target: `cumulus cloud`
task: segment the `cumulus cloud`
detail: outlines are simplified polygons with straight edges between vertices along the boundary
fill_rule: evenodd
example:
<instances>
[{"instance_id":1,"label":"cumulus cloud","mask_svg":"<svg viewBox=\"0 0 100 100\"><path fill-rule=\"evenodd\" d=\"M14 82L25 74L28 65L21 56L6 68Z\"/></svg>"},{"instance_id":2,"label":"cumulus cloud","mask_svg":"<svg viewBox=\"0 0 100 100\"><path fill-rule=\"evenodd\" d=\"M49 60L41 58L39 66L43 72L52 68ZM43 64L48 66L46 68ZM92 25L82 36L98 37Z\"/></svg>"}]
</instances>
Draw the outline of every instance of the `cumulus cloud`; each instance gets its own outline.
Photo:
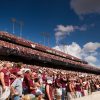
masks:
<instances>
[{"instance_id":1,"label":"cumulus cloud","mask_svg":"<svg viewBox=\"0 0 100 100\"><path fill-rule=\"evenodd\" d=\"M68 25L67 26L61 25L57 25L57 27L55 29L55 33L56 43L58 44L59 41L63 39L67 36L71 34L69 33L71 33L77 30L82 31L86 31L88 27L87 25L78 26Z\"/></svg>"},{"instance_id":2,"label":"cumulus cloud","mask_svg":"<svg viewBox=\"0 0 100 100\"><path fill-rule=\"evenodd\" d=\"M82 48L79 44L75 43L77 42L71 42L73 43L69 45L65 45L55 46L54 49L64 52L79 58L85 60L90 64L94 66L94 65L97 66L99 65L100 67L100 62L98 62L99 60L98 56L99 52L96 50L100 49L99 43L100 45L100 43L94 42L96 43L91 42L87 43L85 45L84 44Z\"/></svg>"},{"instance_id":3,"label":"cumulus cloud","mask_svg":"<svg viewBox=\"0 0 100 100\"><path fill-rule=\"evenodd\" d=\"M71 0L70 4L71 8L75 11L76 14L80 16L81 15L85 15L95 13L100 14L100 0Z\"/></svg>"},{"instance_id":4,"label":"cumulus cloud","mask_svg":"<svg viewBox=\"0 0 100 100\"><path fill-rule=\"evenodd\" d=\"M83 58L81 56L82 50L83 49L79 46L80 45L75 42L71 42L73 43L69 45L65 45L55 46L54 49L67 53L79 58Z\"/></svg>"},{"instance_id":5,"label":"cumulus cloud","mask_svg":"<svg viewBox=\"0 0 100 100\"><path fill-rule=\"evenodd\" d=\"M91 42L90 42L84 45L84 51L95 52L99 47L100 49L100 43L96 42L95 43Z\"/></svg>"},{"instance_id":6,"label":"cumulus cloud","mask_svg":"<svg viewBox=\"0 0 100 100\"><path fill-rule=\"evenodd\" d=\"M60 40L64 39L64 38L72 32L74 31L74 27L71 25L65 26L61 25L57 25L57 28L55 28L55 32L56 30L55 35L57 45L58 44Z\"/></svg>"},{"instance_id":7,"label":"cumulus cloud","mask_svg":"<svg viewBox=\"0 0 100 100\"><path fill-rule=\"evenodd\" d=\"M73 42L72 44L67 46L67 50L69 50L67 52L72 55L76 57L81 58L81 50L82 52L81 48L77 43Z\"/></svg>"},{"instance_id":8,"label":"cumulus cloud","mask_svg":"<svg viewBox=\"0 0 100 100\"><path fill-rule=\"evenodd\" d=\"M61 25L57 25L57 28L54 30L57 31L65 32L69 33L74 31L74 26L70 25L65 26Z\"/></svg>"},{"instance_id":9,"label":"cumulus cloud","mask_svg":"<svg viewBox=\"0 0 100 100\"><path fill-rule=\"evenodd\" d=\"M85 59L86 61L94 63L97 61L97 58L93 56L87 56Z\"/></svg>"},{"instance_id":10,"label":"cumulus cloud","mask_svg":"<svg viewBox=\"0 0 100 100\"><path fill-rule=\"evenodd\" d=\"M89 55L91 56L87 56L87 57L83 59L88 62L89 62L90 65L95 66L99 66L95 64L99 61L98 60L95 56Z\"/></svg>"}]
</instances>

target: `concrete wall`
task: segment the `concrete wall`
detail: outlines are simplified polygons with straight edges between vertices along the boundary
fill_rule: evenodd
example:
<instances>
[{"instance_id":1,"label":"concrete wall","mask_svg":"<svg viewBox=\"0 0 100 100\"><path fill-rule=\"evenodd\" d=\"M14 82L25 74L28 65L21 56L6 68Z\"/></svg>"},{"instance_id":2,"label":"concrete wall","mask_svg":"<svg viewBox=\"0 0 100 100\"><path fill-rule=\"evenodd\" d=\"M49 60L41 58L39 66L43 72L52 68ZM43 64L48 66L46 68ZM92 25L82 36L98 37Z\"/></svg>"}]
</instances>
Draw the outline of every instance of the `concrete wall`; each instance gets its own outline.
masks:
<instances>
[{"instance_id":1,"label":"concrete wall","mask_svg":"<svg viewBox=\"0 0 100 100\"><path fill-rule=\"evenodd\" d=\"M100 91L96 92L95 92L88 96L83 97L75 99L73 100L100 100Z\"/></svg>"}]
</instances>

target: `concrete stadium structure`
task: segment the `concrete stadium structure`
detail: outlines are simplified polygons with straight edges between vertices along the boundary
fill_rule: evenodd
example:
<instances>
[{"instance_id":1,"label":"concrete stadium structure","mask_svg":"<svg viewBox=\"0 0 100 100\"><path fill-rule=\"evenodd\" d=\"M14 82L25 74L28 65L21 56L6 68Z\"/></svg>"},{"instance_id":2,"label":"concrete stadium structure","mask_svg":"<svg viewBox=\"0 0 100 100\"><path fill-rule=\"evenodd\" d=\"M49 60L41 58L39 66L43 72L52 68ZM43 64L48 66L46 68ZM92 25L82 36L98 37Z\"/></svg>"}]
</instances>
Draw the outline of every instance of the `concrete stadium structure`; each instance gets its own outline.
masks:
<instances>
[{"instance_id":1,"label":"concrete stadium structure","mask_svg":"<svg viewBox=\"0 0 100 100\"><path fill-rule=\"evenodd\" d=\"M87 62L75 57L53 49L30 41L28 41L24 39L8 33L9 32L5 32L1 31L0 34L0 59L3 60L8 60L16 62L21 62L29 64L38 65L42 67L43 66L62 69L69 70L84 72L96 74L100 74L100 68L95 67L88 64L88 62Z\"/></svg>"}]
</instances>

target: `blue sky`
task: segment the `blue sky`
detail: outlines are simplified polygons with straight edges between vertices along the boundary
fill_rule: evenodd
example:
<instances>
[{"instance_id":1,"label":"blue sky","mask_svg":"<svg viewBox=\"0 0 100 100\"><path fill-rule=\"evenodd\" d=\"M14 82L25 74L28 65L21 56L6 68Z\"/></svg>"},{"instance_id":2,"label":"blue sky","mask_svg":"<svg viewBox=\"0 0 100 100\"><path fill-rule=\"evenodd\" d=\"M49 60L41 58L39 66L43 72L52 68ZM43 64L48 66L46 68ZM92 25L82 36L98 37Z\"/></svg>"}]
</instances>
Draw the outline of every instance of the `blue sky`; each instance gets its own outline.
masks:
<instances>
[{"instance_id":1,"label":"blue sky","mask_svg":"<svg viewBox=\"0 0 100 100\"><path fill-rule=\"evenodd\" d=\"M100 1L96 0L0 0L0 30L7 31L11 33L12 33L12 25L11 18L16 18L15 29L15 35L19 36L20 28L19 21L23 21L24 24L22 30L22 37L26 39L28 39L34 42L38 42L39 43L44 44L44 39L42 35L40 34L45 33L51 34L50 35L50 47L55 47L53 48L58 49L60 47L60 51L62 47L61 47L57 45L62 45L60 44L65 43L67 46L67 51L65 47L65 52L68 52L73 55L86 60L90 62L92 64L99 66L100 64L99 55L100 57ZM48 45L46 41L45 43L46 47ZM78 52L79 56L76 56ZM47 37L45 40L47 41ZM92 51L90 50L93 49ZM88 52L86 51L89 50Z\"/></svg>"}]
</instances>

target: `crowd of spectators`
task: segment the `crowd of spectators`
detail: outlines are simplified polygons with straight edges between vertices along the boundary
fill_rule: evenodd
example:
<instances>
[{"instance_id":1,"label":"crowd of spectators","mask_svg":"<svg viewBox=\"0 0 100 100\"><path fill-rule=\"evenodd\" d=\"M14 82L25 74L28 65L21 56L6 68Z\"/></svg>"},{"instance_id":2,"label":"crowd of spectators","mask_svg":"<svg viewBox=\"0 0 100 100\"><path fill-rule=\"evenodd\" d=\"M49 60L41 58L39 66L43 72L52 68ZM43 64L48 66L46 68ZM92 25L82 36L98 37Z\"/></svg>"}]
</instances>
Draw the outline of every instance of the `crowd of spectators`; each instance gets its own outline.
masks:
<instances>
[{"instance_id":1,"label":"crowd of spectators","mask_svg":"<svg viewBox=\"0 0 100 100\"><path fill-rule=\"evenodd\" d=\"M31 57L38 56L40 60L42 59L53 60L65 63L71 64L75 66L81 66L82 68L92 70L96 70L96 71L100 70L99 68L94 67L87 64L85 64L80 62L74 61L70 59L59 57L61 56L54 55L44 52L36 50L29 48L19 45L15 44L0 40L0 51L2 52L3 50L4 53L4 55L6 51L7 54L10 55L19 55L23 57L23 56L26 57L27 57L32 59L33 58ZM7 50L4 52L4 48Z\"/></svg>"},{"instance_id":2,"label":"crowd of spectators","mask_svg":"<svg viewBox=\"0 0 100 100\"><path fill-rule=\"evenodd\" d=\"M82 60L71 55L64 53L60 51L58 51L54 49L41 45L37 43L32 42L19 37L17 37L13 35L6 32L1 31L0 34L0 38L4 40L8 41L14 44L18 44L23 46L35 49L46 53L46 54L51 53L49 54L57 55L55 56L57 60L60 60L58 59L63 60L59 58L57 56L63 57L73 61L84 63L86 63L86 61L82 61ZM51 57L52 59L52 56Z\"/></svg>"},{"instance_id":3,"label":"crowd of spectators","mask_svg":"<svg viewBox=\"0 0 100 100\"><path fill-rule=\"evenodd\" d=\"M100 89L100 76L98 75L84 73L71 71L56 69L45 67L34 65L29 65L21 63L17 63L8 61L0 61L0 100L4 100L8 99L9 100L69 100L85 96L92 94L92 92L99 91ZM65 54L59 51L54 50L50 48L26 40L7 33L5 32L0 32L0 54L5 55L16 55L30 59L35 56L38 56L39 60L46 60L50 61L54 60L60 62L67 63L69 66L70 64L76 67L79 67L91 70L93 71L94 70L100 71L100 69L89 65L85 62L84 62L79 59L67 54Z\"/></svg>"},{"instance_id":4,"label":"crowd of spectators","mask_svg":"<svg viewBox=\"0 0 100 100\"><path fill-rule=\"evenodd\" d=\"M34 65L29 65L21 63L17 63L8 61L2 61L1 59L0 64L0 100L39 100L70 100L93 94L91 93L93 92L100 91L100 75L90 74L79 72L69 71L61 69L57 69L45 67Z\"/></svg>"}]
</instances>

